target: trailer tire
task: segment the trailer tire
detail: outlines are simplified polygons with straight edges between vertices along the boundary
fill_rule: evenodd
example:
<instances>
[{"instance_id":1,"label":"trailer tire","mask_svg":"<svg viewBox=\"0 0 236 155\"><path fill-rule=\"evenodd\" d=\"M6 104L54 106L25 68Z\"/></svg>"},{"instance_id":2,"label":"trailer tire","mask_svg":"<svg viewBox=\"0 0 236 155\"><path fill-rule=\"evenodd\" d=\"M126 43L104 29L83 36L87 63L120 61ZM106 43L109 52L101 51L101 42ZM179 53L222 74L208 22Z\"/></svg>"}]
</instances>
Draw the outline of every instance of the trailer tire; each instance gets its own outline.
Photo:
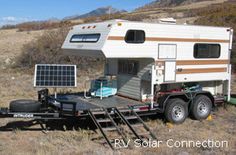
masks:
<instances>
[{"instance_id":1,"label":"trailer tire","mask_svg":"<svg viewBox=\"0 0 236 155\"><path fill-rule=\"evenodd\" d=\"M181 99L177 98L173 98L175 99L171 99L167 101L167 104L165 110L165 116L167 120L168 121L175 124L180 124L184 122L187 116L188 112L187 105L185 101Z\"/></svg>"},{"instance_id":2,"label":"trailer tire","mask_svg":"<svg viewBox=\"0 0 236 155\"><path fill-rule=\"evenodd\" d=\"M40 102L32 100L14 100L16 101L11 101L10 104L10 108L9 108L11 112L38 112L40 110L41 104Z\"/></svg>"},{"instance_id":3,"label":"trailer tire","mask_svg":"<svg viewBox=\"0 0 236 155\"><path fill-rule=\"evenodd\" d=\"M212 110L212 102L210 98L205 95L199 95L195 97L193 101L193 104L190 111L193 118L197 120L202 120L207 118L210 114Z\"/></svg>"}]
</instances>

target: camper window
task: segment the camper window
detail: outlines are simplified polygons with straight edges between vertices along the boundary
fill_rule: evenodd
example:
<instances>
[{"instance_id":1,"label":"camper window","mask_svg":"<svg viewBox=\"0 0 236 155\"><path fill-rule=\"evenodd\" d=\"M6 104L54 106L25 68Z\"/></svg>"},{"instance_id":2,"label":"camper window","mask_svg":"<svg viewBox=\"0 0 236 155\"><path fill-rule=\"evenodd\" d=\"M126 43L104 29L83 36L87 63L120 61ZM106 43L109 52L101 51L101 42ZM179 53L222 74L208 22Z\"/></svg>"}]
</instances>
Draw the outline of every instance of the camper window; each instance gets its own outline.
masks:
<instances>
[{"instance_id":1,"label":"camper window","mask_svg":"<svg viewBox=\"0 0 236 155\"><path fill-rule=\"evenodd\" d=\"M218 44L195 44L194 47L194 57L197 58L219 58L220 56L221 50L221 46Z\"/></svg>"},{"instance_id":2,"label":"camper window","mask_svg":"<svg viewBox=\"0 0 236 155\"><path fill-rule=\"evenodd\" d=\"M138 65L139 67L138 61L128 60L119 60L118 63L118 70L119 74L124 74L133 75L137 75L138 73Z\"/></svg>"},{"instance_id":3,"label":"camper window","mask_svg":"<svg viewBox=\"0 0 236 155\"><path fill-rule=\"evenodd\" d=\"M128 30L128 32L126 34L125 41L128 43L144 43L145 41L145 32L142 30Z\"/></svg>"},{"instance_id":4,"label":"camper window","mask_svg":"<svg viewBox=\"0 0 236 155\"><path fill-rule=\"evenodd\" d=\"M70 42L75 43L86 42L90 43L94 43L98 41L101 35L99 34L75 34L77 35L73 35L71 38Z\"/></svg>"}]
</instances>

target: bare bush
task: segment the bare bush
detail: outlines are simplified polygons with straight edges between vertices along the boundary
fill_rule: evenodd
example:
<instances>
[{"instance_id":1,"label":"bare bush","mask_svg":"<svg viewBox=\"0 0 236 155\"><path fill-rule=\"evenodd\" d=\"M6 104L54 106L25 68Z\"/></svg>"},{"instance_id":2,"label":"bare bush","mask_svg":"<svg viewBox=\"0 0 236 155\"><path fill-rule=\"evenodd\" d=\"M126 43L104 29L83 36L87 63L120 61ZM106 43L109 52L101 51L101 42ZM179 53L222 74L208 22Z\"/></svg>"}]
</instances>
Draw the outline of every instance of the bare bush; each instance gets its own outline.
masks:
<instances>
[{"instance_id":1,"label":"bare bush","mask_svg":"<svg viewBox=\"0 0 236 155\"><path fill-rule=\"evenodd\" d=\"M10 29L15 29L16 27L16 25L3 25L0 29L4 29L2 30L7 29L5 30Z\"/></svg>"},{"instance_id":2,"label":"bare bush","mask_svg":"<svg viewBox=\"0 0 236 155\"><path fill-rule=\"evenodd\" d=\"M25 31L27 31L41 30L50 29L61 28L70 27L78 24L82 24L79 22L63 21L34 21L30 22L27 22L15 25L15 27L16 29L17 27L20 32Z\"/></svg>"},{"instance_id":3,"label":"bare bush","mask_svg":"<svg viewBox=\"0 0 236 155\"><path fill-rule=\"evenodd\" d=\"M67 57L62 56L61 52L61 46L65 37L69 30L65 29L61 29L59 30L47 31L40 37L34 41L31 42L23 46L22 53L17 59L16 62L17 67L31 67L35 65L37 63L54 63L64 61L66 61Z\"/></svg>"},{"instance_id":4,"label":"bare bush","mask_svg":"<svg viewBox=\"0 0 236 155\"><path fill-rule=\"evenodd\" d=\"M147 18L149 18L149 16L144 14L127 14L117 13L115 14L105 15L93 17L88 17L83 19L84 23L99 22L105 21L108 20L120 19L134 21L142 21Z\"/></svg>"},{"instance_id":5,"label":"bare bush","mask_svg":"<svg viewBox=\"0 0 236 155\"><path fill-rule=\"evenodd\" d=\"M37 64L74 64L78 65L81 69L86 70L91 66L95 65L96 66L100 66L98 65L103 63L101 59L88 58L84 58L77 56L67 56L63 54L63 49L62 51L61 47L68 33L69 29L67 28L62 28L62 29L47 31L41 36L37 39L25 45L24 46L22 50L23 51L21 55L20 56L16 58L16 62L14 67L23 68L32 68Z\"/></svg>"},{"instance_id":6,"label":"bare bush","mask_svg":"<svg viewBox=\"0 0 236 155\"><path fill-rule=\"evenodd\" d=\"M101 20L99 16L97 16L99 17L93 16L91 17L83 18L84 23L89 23L96 22L100 22Z\"/></svg>"},{"instance_id":7,"label":"bare bush","mask_svg":"<svg viewBox=\"0 0 236 155\"><path fill-rule=\"evenodd\" d=\"M150 17L148 15L142 14L137 14L135 15L130 15L125 17L126 20L133 21L144 21L142 20L147 19Z\"/></svg>"}]
</instances>

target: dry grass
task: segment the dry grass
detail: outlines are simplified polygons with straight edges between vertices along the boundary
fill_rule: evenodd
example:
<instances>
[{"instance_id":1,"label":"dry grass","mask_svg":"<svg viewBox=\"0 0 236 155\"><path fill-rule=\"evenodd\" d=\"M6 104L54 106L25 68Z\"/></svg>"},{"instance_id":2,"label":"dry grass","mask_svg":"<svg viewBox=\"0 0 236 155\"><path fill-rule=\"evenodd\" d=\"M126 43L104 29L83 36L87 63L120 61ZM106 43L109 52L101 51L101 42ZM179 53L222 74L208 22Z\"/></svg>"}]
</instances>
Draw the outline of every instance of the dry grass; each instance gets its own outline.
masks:
<instances>
[{"instance_id":1,"label":"dry grass","mask_svg":"<svg viewBox=\"0 0 236 155\"><path fill-rule=\"evenodd\" d=\"M174 10L179 10L188 9L192 9L203 8L210 5L219 4L223 3L229 0L206 0L201 2L190 4L189 4L181 6L175 7Z\"/></svg>"},{"instance_id":2,"label":"dry grass","mask_svg":"<svg viewBox=\"0 0 236 155\"><path fill-rule=\"evenodd\" d=\"M154 132L158 139L164 142L169 139L173 139L178 141L185 140L201 141L209 139L220 140L229 142L229 148L221 148L219 149L215 148L211 149L195 148L180 148L170 149L164 144L157 148L138 148L118 150L114 152L107 147L95 141L91 141L91 137L100 137L92 131L86 130L58 131L50 131L46 134L39 131L23 131L19 130L4 132L0 133L1 142L0 143L0 154L27 154L25 155L31 154L42 155L46 154L51 155L57 154L61 155L72 154L96 154L94 155L103 154L129 154L133 155L152 154L190 154L214 154L218 155L225 154L236 154L236 137L232 135L236 134L235 128L236 126L236 107L229 106L227 110L221 108L213 114L213 121L195 121L188 118L183 124L170 127L163 123L163 121L159 119L147 121L147 123ZM2 127L6 123L10 121L10 119L2 119L1 122Z\"/></svg>"},{"instance_id":3,"label":"dry grass","mask_svg":"<svg viewBox=\"0 0 236 155\"><path fill-rule=\"evenodd\" d=\"M22 23L14 25L6 25L1 28L2 30L13 29L19 29L17 30L21 32L24 31L29 31L46 30L50 30L60 28L66 27L70 27L74 25L77 25L83 23L83 21L81 20L65 21L61 20L63 21L58 20L60 21L54 20L56 21L51 20L53 21L35 21Z\"/></svg>"},{"instance_id":4,"label":"dry grass","mask_svg":"<svg viewBox=\"0 0 236 155\"><path fill-rule=\"evenodd\" d=\"M202 8L206 7L210 5L223 3L229 0L203 0L205 1L196 2L188 4L182 4L178 6L166 7L160 6L162 7L158 6L158 3L150 5L145 6L140 8L135 11L137 12L145 12L157 10L162 10L166 9L171 10L176 10L191 9Z\"/></svg>"},{"instance_id":5,"label":"dry grass","mask_svg":"<svg viewBox=\"0 0 236 155\"><path fill-rule=\"evenodd\" d=\"M33 75L31 74L27 74L27 73L15 70L0 70L1 71L0 78L0 91L1 89L0 96L1 96L0 99L1 106L6 106L12 100L13 100L17 98L35 98L36 96L35 91L33 87Z\"/></svg>"},{"instance_id":6,"label":"dry grass","mask_svg":"<svg viewBox=\"0 0 236 155\"><path fill-rule=\"evenodd\" d=\"M13 63L14 63L14 59L19 55L20 55L22 51L21 50L24 44L26 44L33 40L37 39L43 32L44 31L40 31L22 32L17 32L17 29L14 29L10 30L0 30L0 53L1 51L0 58L0 68L5 68Z\"/></svg>"}]
</instances>

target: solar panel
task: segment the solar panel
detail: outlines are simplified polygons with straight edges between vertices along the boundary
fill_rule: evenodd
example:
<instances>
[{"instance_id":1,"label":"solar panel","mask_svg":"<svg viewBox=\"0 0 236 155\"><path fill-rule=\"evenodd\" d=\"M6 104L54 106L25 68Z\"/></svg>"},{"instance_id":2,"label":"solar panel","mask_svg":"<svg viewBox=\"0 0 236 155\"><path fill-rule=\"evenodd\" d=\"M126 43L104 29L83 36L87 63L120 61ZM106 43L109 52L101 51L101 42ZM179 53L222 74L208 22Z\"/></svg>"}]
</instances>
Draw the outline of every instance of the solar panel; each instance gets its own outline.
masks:
<instances>
[{"instance_id":1,"label":"solar panel","mask_svg":"<svg viewBox=\"0 0 236 155\"><path fill-rule=\"evenodd\" d=\"M35 67L34 88L35 87L49 87L53 88L68 87L75 87L77 86L76 73L76 65L66 65L48 64L37 64Z\"/></svg>"}]
</instances>

